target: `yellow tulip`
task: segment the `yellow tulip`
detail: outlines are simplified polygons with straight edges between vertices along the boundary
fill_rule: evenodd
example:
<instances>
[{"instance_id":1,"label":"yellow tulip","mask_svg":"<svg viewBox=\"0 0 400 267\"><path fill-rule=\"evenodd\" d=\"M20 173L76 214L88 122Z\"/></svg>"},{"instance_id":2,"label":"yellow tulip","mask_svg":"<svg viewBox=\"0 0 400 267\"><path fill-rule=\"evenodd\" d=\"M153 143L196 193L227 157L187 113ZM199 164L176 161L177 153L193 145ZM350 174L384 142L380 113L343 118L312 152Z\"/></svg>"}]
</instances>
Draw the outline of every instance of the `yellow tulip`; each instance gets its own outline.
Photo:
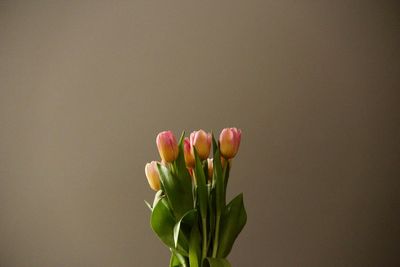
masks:
<instances>
[{"instance_id":1,"label":"yellow tulip","mask_svg":"<svg viewBox=\"0 0 400 267\"><path fill-rule=\"evenodd\" d=\"M155 161L150 162L152 163L147 163L145 167L145 173L149 184L152 190L156 191L160 190L160 178L157 166L157 162Z\"/></svg>"}]
</instances>

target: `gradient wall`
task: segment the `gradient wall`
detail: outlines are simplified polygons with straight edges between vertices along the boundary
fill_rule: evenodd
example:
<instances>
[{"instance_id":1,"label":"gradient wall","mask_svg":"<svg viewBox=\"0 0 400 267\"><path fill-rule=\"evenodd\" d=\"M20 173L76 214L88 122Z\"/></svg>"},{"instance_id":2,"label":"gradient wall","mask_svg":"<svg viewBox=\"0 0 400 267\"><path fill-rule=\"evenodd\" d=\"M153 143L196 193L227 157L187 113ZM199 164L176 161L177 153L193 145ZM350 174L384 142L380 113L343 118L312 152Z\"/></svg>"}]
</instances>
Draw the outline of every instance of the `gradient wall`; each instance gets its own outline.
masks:
<instances>
[{"instance_id":1,"label":"gradient wall","mask_svg":"<svg viewBox=\"0 0 400 267\"><path fill-rule=\"evenodd\" d=\"M171 128L178 136L183 129L188 132L201 128L218 132L224 127L237 126L243 130L242 145L233 166L228 197L244 191L249 221L229 257L234 267L297 266L399 266L400 148L400 15L400 5L394 1L0 1L0 267L166 266L169 258L168 252L149 228L149 213L143 201L154 198L144 175L144 163L158 158L155 143L156 133Z\"/></svg>"}]
</instances>

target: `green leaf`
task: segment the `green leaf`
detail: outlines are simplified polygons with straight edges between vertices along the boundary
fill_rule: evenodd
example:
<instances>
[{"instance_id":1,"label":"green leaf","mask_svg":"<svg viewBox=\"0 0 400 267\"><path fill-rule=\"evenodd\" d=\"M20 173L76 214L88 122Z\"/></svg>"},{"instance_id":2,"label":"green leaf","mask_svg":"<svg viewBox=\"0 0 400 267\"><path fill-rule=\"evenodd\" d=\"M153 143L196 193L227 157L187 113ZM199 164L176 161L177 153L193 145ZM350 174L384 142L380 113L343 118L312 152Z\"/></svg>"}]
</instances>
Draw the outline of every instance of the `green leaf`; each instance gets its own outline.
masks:
<instances>
[{"instance_id":1,"label":"green leaf","mask_svg":"<svg viewBox=\"0 0 400 267\"><path fill-rule=\"evenodd\" d=\"M219 149L219 148L213 133L212 134L212 143L213 151L213 155L215 155L215 154Z\"/></svg>"},{"instance_id":2,"label":"green leaf","mask_svg":"<svg viewBox=\"0 0 400 267\"><path fill-rule=\"evenodd\" d=\"M206 181L207 185L210 180L210 178L208 174L208 160L205 160L203 163L203 171L205 175L205 183Z\"/></svg>"},{"instance_id":3,"label":"green leaf","mask_svg":"<svg viewBox=\"0 0 400 267\"><path fill-rule=\"evenodd\" d=\"M178 244L178 240L182 240L182 242L187 244L189 242L188 241L183 229L181 229L181 225L184 224L188 225L189 227L187 228L191 229L192 226L195 221L196 213L197 211L195 209L188 211L175 225L173 230L174 236L174 242L175 248L176 248ZM187 247L187 245L183 245L183 247Z\"/></svg>"},{"instance_id":4,"label":"green leaf","mask_svg":"<svg viewBox=\"0 0 400 267\"><path fill-rule=\"evenodd\" d=\"M214 235L215 229L215 223L216 218L215 213L215 188L210 187L209 198L209 239L208 241L209 243L208 246L213 238L211 237Z\"/></svg>"},{"instance_id":5,"label":"green leaf","mask_svg":"<svg viewBox=\"0 0 400 267\"><path fill-rule=\"evenodd\" d=\"M220 258L206 258L203 263L203 267L231 267L231 265L226 259Z\"/></svg>"},{"instance_id":6,"label":"green leaf","mask_svg":"<svg viewBox=\"0 0 400 267\"><path fill-rule=\"evenodd\" d=\"M173 230L175 225L175 219L172 214L168 206L168 202L167 202L166 198L161 198L158 202L153 208L153 210L150 221L151 226L153 230L164 244L171 248L175 247L174 244L173 234ZM184 255L188 255L184 248L179 245L176 250Z\"/></svg>"},{"instance_id":7,"label":"green leaf","mask_svg":"<svg viewBox=\"0 0 400 267\"><path fill-rule=\"evenodd\" d=\"M169 267L178 267L182 266L177 256L172 252L171 251L171 255Z\"/></svg>"},{"instance_id":8,"label":"green leaf","mask_svg":"<svg viewBox=\"0 0 400 267\"><path fill-rule=\"evenodd\" d=\"M201 161L199 157L196 149L194 147L195 165L195 170L194 168L197 185L198 201L200 209L200 212L202 219L205 219L207 215L208 197L208 188L207 188L205 175L203 170Z\"/></svg>"},{"instance_id":9,"label":"green leaf","mask_svg":"<svg viewBox=\"0 0 400 267\"><path fill-rule=\"evenodd\" d=\"M171 257L169 266L172 267L188 267L187 263L186 258L176 251L177 250L171 249Z\"/></svg>"},{"instance_id":10,"label":"green leaf","mask_svg":"<svg viewBox=\"0 0 400 267\"><path fill-rule=\"evenodd\" d=\"M145 199L144 201L145 203L150 210L151 211L152 211L152 207Z\"/></svg>"},{"instance_id":11,"label":"green leaf","mask_svg":"<svg viewBox=\"0 0 400 267\"><path fill-rule=\"evenodd\" d=\"M225 196L223 171L222 169L220 157L220 153L221 152L217 151L214 156L213 163L213 176L216 198L216 212L217 214L221 214L225 206Z\"/></svg>"},{"instance_id":12,"label":"green leaf","mask_svg":"<svg viewBox=\"0 0 400 267\"><path fill-rule=\"evenodd\" d=\"M221 162L221 158L219 148L219 146L216 141L214 137L215 136L212 136L213 144L213 153L214 151L213 160L213 184L215 188L216 208L216 212L218 215L221 214L225 206L225 197L224 188L225 190L223 171Z\"/></svg>"},{"instance_id":13,"label":"green leaf","mask_svg":"<svg viewBox=\"0 0 400 267\"><path fill-rule=\"evenodd\" d=\"M245 225L247 220L247 216L243 201L243 194L240 194L236 197L227 205L221 218L221 223L219 239L219 243L217 255L218 258L223 258L227 257L231 250L235 240Z\"/></svg>"},{"instance_id":14,"label":"green leaf","mask_svg":"<svg viewBox=\"0 0 400 267\"><path fill-rule=\"evenodd\" d=\"M223 171L224 180L224 184L225 196L226 194L227 186L229 178L230 169L231 167L231 163L227 160L226 159L226 164Z\"/></svg>"},{"instance_id":15,"label":"green leaf","mask_svg":"<svg viewBox=\"0 0 400 267\"><path fill-rule=\"evenodd\" d=\"M170 170L166 167L158 163L157 165L160 175L160 179L162 186L164 190L173 213L178 221L188 210L194 209L193 208L192 186L188 187L187 188L186 183L174 176Z\"/></svg>"},{"instance_id":16,"label":"green leaf","mask_svg":"<svg viewBox=\"0 0 400 267\"><path fill-rule=\"evenodd\" d=\"M213 157L213 185L215 192L215 233L214 237L213 244L212 256L216 258L219 244L220 229L221 227L220 222L221 215L225 207L225 199L224 180L221 162L221 158L220 154L219 147L214 137L212 135L214 156Z\"/></svg>"},{"instance_id":17,"label":"green leaf","mask_svg":"<svg viewBox=\"0 0 400 267\"><path fill-rule=\"evenodd\" d=\"M201 252L200 241L201 243L201 238L199 230L197 224L194 224L192 228L190 236L189 247L189 257L190 267L198 267L200 266Z\"/></svg>"},{"instance_id":18,"label":"green leaf","mask_svg":"<svg viewBox=\"0 0 400 267\"><path fill-rule=\"evenodd\" d=\"M164 191L160 190L156 192L153 202L153 207L156 206L156 205L161 198L164 197L163 192Z\"/></svg>"},{"instance_id":19,"label":"green leaf","mask_svg":"<svg viewBox=\"0 0 400 267\"><path fill-rule=\"evenodd\" d=\"M227 185L229 177L229 169L230 171L229 164L229 163L228 160L224 167L222 167L222 179L224 184L223 191L223 195L222 200L223 198L223 204L222 204L225 209L226 203Z\"/></svg>"},{"instance_id":20,"label":"green leaf","mask_svg":"<svg viewBox=\"0 0 400 267\"><path fill-rule=\"evenodd\" d=\"M154 231L163 242L169 247L173 246L173 229L175 224L175 220L169 209L167 201L164 197L157 204L157 205L153 207L153 211L151 217L151 226Z\"/></svg>"},{"instance_id":21,"label":"green leaf","mask_svg":"<svg viewBox=\"0 0 400 267\"><path fill-rule=\"evenodd\" d=\"M179 141L178 146L179 151L178 156L175 162L174 161L176 171L176 175L178 179L186 190L192 189L192 180L189 172L186 166L185 160L184 157L184 138L185 132L182 132L182 134Z\"/></svg>"}]
</instances>

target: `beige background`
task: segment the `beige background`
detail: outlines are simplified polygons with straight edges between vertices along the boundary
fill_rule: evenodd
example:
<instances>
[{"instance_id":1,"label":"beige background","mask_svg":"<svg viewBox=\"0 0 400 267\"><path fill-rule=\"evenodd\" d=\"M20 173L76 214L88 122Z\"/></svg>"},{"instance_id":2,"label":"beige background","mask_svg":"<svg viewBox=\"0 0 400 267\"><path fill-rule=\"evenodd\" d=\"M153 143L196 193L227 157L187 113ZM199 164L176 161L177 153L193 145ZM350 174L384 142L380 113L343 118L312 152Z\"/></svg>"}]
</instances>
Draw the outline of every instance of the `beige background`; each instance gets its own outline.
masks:
<instances>
[{"instance_id":1,"label":"beige background","mask_svg":"<svg viewBox=\"0 0 400 267\"><path fill-rule=\"evenodd\" d=\"M233 266L399 266L400 122L399 94L400 84L400 10L395 1L39 1L0 1L0 267L166 266L170 255L149 228L149 211L142 200L154 197L144 177L144 163L157 158L155 136L160 130L171 129L178 135L182 130L190 131L200 128L217 131L226 126L237 126L243 129L243 142L232 172L229 197L244 191L249 220L230 256Z\"/></svg>"}]
</instances>

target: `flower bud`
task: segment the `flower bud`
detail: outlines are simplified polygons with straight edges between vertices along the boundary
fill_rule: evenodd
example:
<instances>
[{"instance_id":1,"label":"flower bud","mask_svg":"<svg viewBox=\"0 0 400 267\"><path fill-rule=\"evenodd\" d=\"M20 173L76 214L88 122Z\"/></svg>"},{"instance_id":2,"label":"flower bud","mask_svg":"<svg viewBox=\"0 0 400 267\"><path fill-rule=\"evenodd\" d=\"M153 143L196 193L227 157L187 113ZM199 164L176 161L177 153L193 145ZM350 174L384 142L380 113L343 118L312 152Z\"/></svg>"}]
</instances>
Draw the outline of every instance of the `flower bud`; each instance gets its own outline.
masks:
<instances>
[{"instance_id":1,"label":"flower bud","mask_svg":"<svg viewBox=\"0 0 400 267\"><path fill-rule=\"evenodd\" d=\"M220 151L222 156L227 159L229 159L233 158L237 154L241 139L241 130L236 128L226 128L222 130L222 131L219 138L220 147Z\"/></svg>"},{"instance_id":2,"label":"flower bud","mask_svg":"<svg viewBox=\"0 0 400 267\"><path fill-rule=\"evenodd\" d=\"M179 151L178 149L178 145L175 137L171 131L164 131L160 133L159 133L156 139L156 141L159 153L163 161L170 163L174 161L178 156Z\"/></svg>"},{"instance_id":3,"label":"flower bud","mask_svg":"<svg viewBox=\"0 0 400 267\"><path fill-rule=\"evenodd\" d=\"M190 134L190 143L193 150L193 147L195 147L200 159L203 160L207 159L210 153L211 147L211 134L206 132L203 130L198 130L200 131L195 131Z\"/></svg>"},{"instance_id":4,"label":"flower bud","mask_svg":"<svg viewBox=\"0 0 400 267\"><path fill-rule=\"evenodd\" d=\"M190 139L186 137L184 140L184 157L187 167L192 168L195 166L195 160L193 155L191 151L191 145L189 140Z\"/></svg>"},{"instance_id":5,"label":"flower bud","mask_svg":"<svg viewBox=\"0 0 400 267\"><path fill-rule=\"evenodd\" d=\"M160 178L157 166L157 162L155 161L150 162L152 163L147 163L145 167L145 173L149 184L152 190L156 191L160 190Z\"/></svg>"},{"instance_id":6,"label":"flower bud","mask_svg":"<svg viewBox=\"0 0 400 267\"><path fill-rule=\"evenodd\" d=\"M207 160L208 170L208 180L211 181L212 181L213 173L213 159L208 158Z\"/></svg>"}]
</instances>

